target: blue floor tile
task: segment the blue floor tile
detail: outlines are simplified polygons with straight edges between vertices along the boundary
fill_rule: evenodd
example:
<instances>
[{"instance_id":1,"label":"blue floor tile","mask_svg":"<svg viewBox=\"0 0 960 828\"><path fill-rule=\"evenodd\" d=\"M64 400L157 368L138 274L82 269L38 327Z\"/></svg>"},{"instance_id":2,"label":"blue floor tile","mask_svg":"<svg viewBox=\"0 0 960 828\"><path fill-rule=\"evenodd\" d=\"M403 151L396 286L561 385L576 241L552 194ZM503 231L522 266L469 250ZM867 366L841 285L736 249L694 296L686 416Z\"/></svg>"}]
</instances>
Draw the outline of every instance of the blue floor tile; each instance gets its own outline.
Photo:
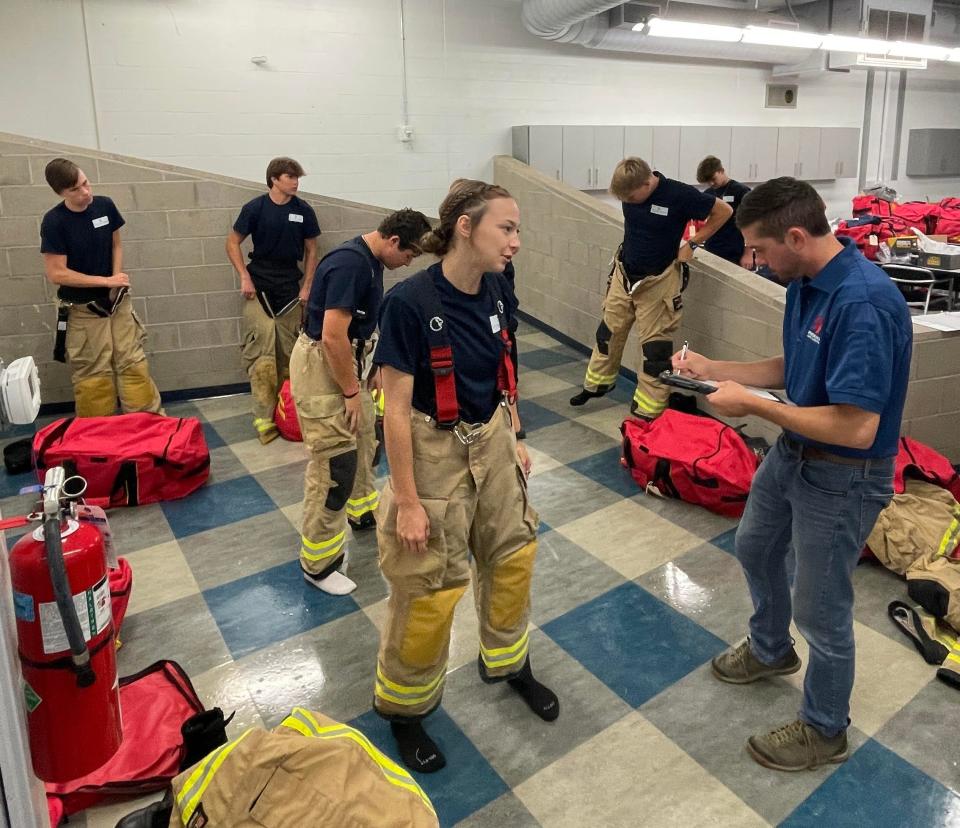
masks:
<instances>
[{"instance_id":1,"label":"blue floor tile","mask_svg":"<svg viewBox=\"0 0 960 828\"><path fill-rule=\"evenodd\" d=\"M829 825L833 828L868 826L872 828L893 828L955 826L960 824L960 795L950 790L874 740L869 740L780 824L792 828L816 825ZM956 739L944 730L944 749L949 750L948 743Z\"/></svg>"},{"instance_id":2,"label":"blue floor tile","mask_svg":"<svg viewBox=\"0 0 960 828\"><path fill-rule=\"evenodd\" d=\"M735 540L737 528L736 526L711 539L710 543L722 550L732 555L735 555Z\"/></svg>"},{"instance_id":3,"label":"blue floor tile","mask_svg":"<svg viewBox=\"0 0 960 828\"><path fill-rule=\"evenodd\" d=\"M634 583L628 583L607 592L546 624L541 629L630 705L639 706L726 648L726 643L662 602Z\"/></svg>"},{"instance_id":4,"label":"blue floor tile","mask_svg":"<svg viewBox=\"0 0 960 828\"><path fill-rule=\"evenodd\" d=\"M276 510L274 502L253 477L246 476L204 486L186 499L161 503L165 516L175 537L180 538L228 524L249 517Z\"/></svg>"},{"instance_id":5,"label":"blue floor tile","mask_svg":"<svg viewBox=\"0 0 960 828\"><path fill-rule=\"evenodd\" d=\"M22 487L33 485L37 483L36 472L29 471L22 474L12 475L5 472L0 472L0 499L16 496Z\"/></svg>"},{"instance_id":6,"label":"blue floor tile","mask_svg":"<svg viewBox=\"0 0 960 828\"><path fill-rule=\"evenodd\" d=\"M534 370L539 370L576 361L579 357L573 356L568 353L552 349L539 348L539 349L525 350L521 349L518 358L519 364L523 367Z\"/></svg>"},{"instance_id":7,"label":"blue floor tile","mask_svg":"<svg viewBox=\"0 0 960 828\"><path fill-rule=\"evenodd\" d=\"M519 399L518 405L521 422L525 431L529 432L567 421L567 418L529 400Z\"/></svg>"},{"instance_id":8,"label":"blue floor tile","mask_svg":"<svg viewBox=\"0 0 960 828\"><path fill-rule=\"evenodd\" d=\"M441 770L431 774L413 774L415 778L430 798L437 813L442 828L447 828L466 818L506 792L509 788L483 756L441 707L426 720L425 727L446 756L447 766ZM348 723L362 732L383 752L402 765L401 760L387 722L372 710Z\"/></svg>"},{"instance_id":9,"label":"blue floor tile","mask_svg":"<svg viewBox=\"0 0 960 828\"><path fill-rule=\"evenodd\" d=\"M285 563L274 567L202 592L207 604L234 659L238 659L254 651L347 615L360 609L350 596L330 596L304 582L298 563Z\"/></svg>"},{"instance_id":10,"label":"blue floor tile","mask_svg":"<svg viewBox=\"0 0 960 828\"><path fill-rule=\"evenodd\" d=\"M629 472L620 462L622 448L615 446L609 449L569 463L568 467L625 497L635 496L641 489Z\"/></svg>"},{"instance_id":11,"label":"blue floor tile","mask_svg":"<svg viewBox=\"0 0 960 828\"><path fill-rule=\"evenodd\" d=\"M213 450L220 447L227 445L227 444L216 430L212 424L208 422L202 422L203 433L209 450Z\"/></svg>"}]
</instances>

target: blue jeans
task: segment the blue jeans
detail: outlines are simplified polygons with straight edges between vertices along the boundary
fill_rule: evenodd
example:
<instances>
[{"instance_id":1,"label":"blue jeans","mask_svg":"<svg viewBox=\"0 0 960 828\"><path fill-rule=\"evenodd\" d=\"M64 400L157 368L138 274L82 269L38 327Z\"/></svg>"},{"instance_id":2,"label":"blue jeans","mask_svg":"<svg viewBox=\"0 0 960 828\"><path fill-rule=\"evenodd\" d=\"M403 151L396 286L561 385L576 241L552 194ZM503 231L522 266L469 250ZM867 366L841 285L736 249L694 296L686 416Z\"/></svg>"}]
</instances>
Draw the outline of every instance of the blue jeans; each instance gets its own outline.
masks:
<instances>
[{"instance_id":1,"label":"blue jeans","mask_svg":"<svg viewBox=\"0 0 960 828\"><path fill-rule=\"evenodd\" d=\"M852 574L864 544L880 512L892 497L893 458L866 461L862 468L819 459L803 459L798 443L781 436L756 473L736 538L735 551L745 573L755 609L750 621L751 651L763 663L773 663L788 655L792 644L789 628L791 616L810 647L800 718L830 738L847 728L855 664ZM796 553L792 595L786 562L789 551Z\"/></svg>"}]
</instances>

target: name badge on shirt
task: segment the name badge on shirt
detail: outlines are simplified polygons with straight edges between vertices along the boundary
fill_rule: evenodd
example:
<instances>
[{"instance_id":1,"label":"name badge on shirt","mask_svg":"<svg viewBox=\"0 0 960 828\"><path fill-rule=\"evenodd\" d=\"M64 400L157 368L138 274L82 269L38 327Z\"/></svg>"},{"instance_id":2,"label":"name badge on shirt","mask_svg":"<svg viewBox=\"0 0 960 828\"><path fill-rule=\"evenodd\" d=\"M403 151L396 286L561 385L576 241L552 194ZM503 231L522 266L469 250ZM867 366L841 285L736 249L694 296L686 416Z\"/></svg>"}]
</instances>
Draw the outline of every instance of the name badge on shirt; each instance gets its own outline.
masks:
<instances>
[{"instance_id":1,"label":"name badge on shirt","mask_svg":"<svg viewBox=\"0 0 960 828\"><path fill-rule=\"evenodd\" d=\"M501 328L499 318L496 314L489 317L492 332L496 334L500 332Z\"/></svg>"},{"instance_id":2,"label":"name badge on shirt","mask_svg":"<svg viewBox=\"0 0 960 828\"><path fill-rule=\"evenodd\" d=\"M303 223L304 220L303 215L299 214L290 213L288 216L288 221L298 223Z\"/></svg>"},{"instance_id":3,"label":"name badge on shirt","mask_svg":"<svg viewBox=\"0 0 960 828\"><path fill-rule=\"evenodd\" d=\"M669 208L658 205L651 205L650 210L652 214L663 216L667 216L669 212Z\"/></svg>"},{"instance_id":4,"label":"name badge on shirt","mask_svg":"<svg viewBox=\"0 0 960 828\"><path fill-rule=\"evenodd\" d=\"M92 224L94 228L98 228L109 224L109 216L102 216L92 220Z\"/></svg>"},{"instance_id":5,"label":"name badge on shirt","mask_svg":"<svg viewBox=\"0 0 960 828\"><path fill-rule=\"evenodd\" d=\"M722 200L725 202L732 203L736 200L734 195L724 195Z\"/></svg>"}]
</instances>

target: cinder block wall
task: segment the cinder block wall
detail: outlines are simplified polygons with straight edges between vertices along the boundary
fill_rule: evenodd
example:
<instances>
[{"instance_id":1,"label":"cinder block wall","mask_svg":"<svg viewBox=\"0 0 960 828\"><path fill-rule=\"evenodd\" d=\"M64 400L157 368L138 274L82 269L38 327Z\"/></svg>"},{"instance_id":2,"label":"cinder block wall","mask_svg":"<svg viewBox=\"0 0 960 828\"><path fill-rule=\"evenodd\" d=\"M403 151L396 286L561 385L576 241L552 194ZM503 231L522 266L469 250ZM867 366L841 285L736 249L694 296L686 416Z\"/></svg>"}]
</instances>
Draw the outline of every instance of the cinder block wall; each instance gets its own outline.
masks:
<instances>
[{"instance_id":1,"label":"cinder block wall","mask_svg":"<svg viewBox=\"0 0 960 828\"><path fill-rule=\"evenodd\" d=\"M623 223L620 211L568 187L511 158L504 156L495 158L495 180L513 193L521 208L522 248L516 259L518 297L525 312L588 348L593 345L611 257L622 240ZM753 361L782 353L781 334L785 289L700 250L692 264L690 284L684 295L684 318L677 342L688 340L692 348L720 359ZM915 325L911 376L902 432L938 449L954 462L960 461L960 332L946 333ZM750 417L749 432L773 438L778 430L764 421ZM632 335L625 350L624 367L639 370L637 349Z\"/></svg>"},{"instance_id":2,"label":"cinder block wall","mask_svg":"<svg viewBox=\"0 0 960 828\"><path fill-rule=\"evenodd\" d=\"M127 222L122 231L125 270L130 274L135 308L148 329L148 359L161 391L201 388L247 382L239 363L241 299L238 280L224 253L225 238L243 203L265 191L265 182L244 181L177 167L0 133L0 318L0 358L8 361L31 354L38 363L45 403L72 401L68 369L52 360L56 287L44 279L38 226L44 213L59 202L42 177L46 163L58 155L74 160L91 180L95 194L112 197ZM321 254L353 236L374 229L389 210L306 193L299 194L316 209L322 233L319 242ZM390 283L409 274L400 269L387 277Z\"/></svg>"}]
</instances>

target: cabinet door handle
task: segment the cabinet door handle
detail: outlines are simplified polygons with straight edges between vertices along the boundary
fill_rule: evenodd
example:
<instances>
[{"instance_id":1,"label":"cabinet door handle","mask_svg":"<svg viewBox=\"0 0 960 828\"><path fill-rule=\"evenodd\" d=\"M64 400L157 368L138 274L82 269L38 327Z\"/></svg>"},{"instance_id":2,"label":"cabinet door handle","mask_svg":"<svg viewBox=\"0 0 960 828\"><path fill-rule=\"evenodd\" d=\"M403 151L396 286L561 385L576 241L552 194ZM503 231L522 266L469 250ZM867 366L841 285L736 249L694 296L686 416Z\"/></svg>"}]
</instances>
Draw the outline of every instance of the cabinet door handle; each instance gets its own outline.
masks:
<instances>
[{"instance_id":1,"label":"cabinet door handle","mask_svg":"<svg viewBox=\"0 0 960 828\"><path fill-rule=\"evenodd\" d=\"M558 168L556 171L556 180L558 180L558 182L561 178L560 171Z\"/></svg>"},{"instance_id":2,"label":"cabinet door handle","mask_svg":"<svg viewBox=\"0 0 960 828\"><path fill-rule=\"evenodd\" d=\"M802 177L803 171L803 161L799 162L799 177Z\"/></svg>"},{"instance_id":3,"label":"cabinet door handle","mask_svg":"<svg viewBox=\"0 0 960 828\"><path fill-rule=\"evenodd\" d=\"M599 187L599 167L595 167L594 170L594 185L595 187Z\"/></svg>"},{"instance_id":4,"label":"cabinet door handle","mask_svg":"<svg viewBox=\"0 0 960 828\"><path fill-rule=\"evenodd\" d=\"M588 176L587 181L588 187L592 185L592 168L588 168Z\"/></svg>"},{"instance_id":5,"label":"cabinet door handle","mask_svg":"<svg viewBox=\"0 0 960 828\"><path fill-rule=\"evenodd\" d=\"M839 173L838 177L843 177L844 169L844 162L842 159L839 163Z\"/></svg>"}]
</instances>

